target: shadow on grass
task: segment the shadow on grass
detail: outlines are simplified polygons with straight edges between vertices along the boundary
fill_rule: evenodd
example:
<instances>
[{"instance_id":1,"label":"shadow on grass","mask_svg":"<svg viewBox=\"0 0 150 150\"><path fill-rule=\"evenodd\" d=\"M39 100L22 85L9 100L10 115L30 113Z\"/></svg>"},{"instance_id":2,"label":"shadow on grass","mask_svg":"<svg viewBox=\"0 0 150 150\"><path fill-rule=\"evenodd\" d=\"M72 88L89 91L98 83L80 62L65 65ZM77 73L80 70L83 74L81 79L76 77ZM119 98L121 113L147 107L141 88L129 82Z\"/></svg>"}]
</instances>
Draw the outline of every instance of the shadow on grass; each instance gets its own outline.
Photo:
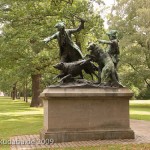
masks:
<instances>
[{"instance_id":1,"label":"shadow on grass","mask_svg":"<svg viewBox=\"0 0 150 150\"><path fill-rule=\"evenodd\" d=\"M146 112L150 112L150 104L130 104L130 110L135 111L137 111L142 112L142 111Z\"/></svg>"},{"instance_id":2,"label":"shadow on grass","mask_svg":"<svg viewBox=\"0 0 150 150\"><path fill-rule=\"evenodd\" d=\"M29 107L29 103L25 103L24 101L20 100L16 100L14 101L8 98L2 97L0 97L0 139L9 139L11 136L29 134L39 134L40 129L41 130L43 122L43 117L42 108L33 108Z\"/></svg>"},{"instance_id":3,"label":"shadow on grass","mask_svg":"<svg viewBox=\"0 0 150 150\"><path fill-rule=\"evenodd\" d=\"M36 111L36 109L29 106L31 105L28 103L26 103L22 100L12 100L9 98L4 98L0 97L0 113L5 112L10 112L25 111L32 110Z\"/></svg>"},{"instance_id":4,"label":"shadow on grass","mask_svg":"<svg viewBox=\"0 0 150 150\"><path fill-rule=\"evenodd\" d=\"M132 119L141 120L150 121L150 115L146 114L148 115L144 114L146 115L136 114L130 114L130 118Z\"/></svg>"},{"instance_id":5,"label":"shadow on grass","mask_svg":"<svg viewBox=\"0 0 150 150\"><path fill-rule=\"evenodd\" d=\"M144 104L140 103L130 103L130 108L143 108L148 109L146 108L150 109L150 104L148 103L142 103Z\"/></svg>"},{"instance_id":6,"label":"shadow on grass","mask_svg":"<svg viewBox=\"0 0 150 150\"><path fill-rule=\"evenodd\" d=\"M28 115L22 115L18 116L10 115L11 116L6 115L0 116L1 123L6 122L9 124L10 123L15 122L17 125L17 122L20 122L33 123L34 121L42 119L42 115L43 117L42 113L41 115L30 114L26 114Z\"/></svg>"}]
</instances>

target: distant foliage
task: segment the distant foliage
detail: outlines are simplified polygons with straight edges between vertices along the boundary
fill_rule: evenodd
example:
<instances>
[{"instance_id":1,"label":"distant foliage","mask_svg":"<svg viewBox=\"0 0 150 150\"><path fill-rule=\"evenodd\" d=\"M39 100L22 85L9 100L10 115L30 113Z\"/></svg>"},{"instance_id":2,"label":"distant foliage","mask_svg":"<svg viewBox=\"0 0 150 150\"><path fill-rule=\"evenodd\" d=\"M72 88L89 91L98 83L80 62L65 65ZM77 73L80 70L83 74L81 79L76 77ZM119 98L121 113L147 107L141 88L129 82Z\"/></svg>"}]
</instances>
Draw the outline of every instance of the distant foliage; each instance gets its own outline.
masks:
<instances>
[{"instance_id":1,"label":"distant foliage","mask_svg":"<svg viewBox=\"0 0 150 150\"><path fill-rule=\"evenodd\" d=\"M100 37L104 30L103 25L103 21L99 15L99 14L93 11L93 6L91 0L31 0L27 1L23 0L0 0L0 22L4 25L2 29L2 33L0 37L1 46L0 51L0 70L1 74L0 83L0 89L2 89L9 92L13 84L17 82L18 89L23 89L22 85L23 85L25 80L28 80L28 85L31 89L31 75L41 74L41 87L42 89L46 86L54 83L53 78L57 73L57 72L52 66L58 62L59 62L59 52L58 45L56 40L54 40L48 44L43 43L42 41L44 38L53 34L57 31L53 26L59 21L64 21L66 24L66 28L74 28L78 26L79 22L78 17L84 18L87 22L85 24L85 29L78 34L74 35L73 39L77 44L81 45L81 47L83 54L87 54L86 49L88 41L93 41ZM99 0L99 6L101 3Z\"/></svg>"},{"instance_id":2,"label":"distant foliage","mask_svg":"<svg viewBox=\"0 0 150 150\"><path fill-rule=\"evenodd\" d=\"M150 88L150 38L150 1L148 0L141 0L143 1L137 0L117 0L117 1L116 5L112 8L112 12L109 16L109 22L110 28L117 29L118 29L119 33L120 46L121 50L121 54L120 69L119 68L120 76L121 80L123 84L129 87L134 91L135 95L135 97L142 98L146 98L150 99L150 95L147 93L145 96L146 91Z\"/></svg>"}]
</instances>

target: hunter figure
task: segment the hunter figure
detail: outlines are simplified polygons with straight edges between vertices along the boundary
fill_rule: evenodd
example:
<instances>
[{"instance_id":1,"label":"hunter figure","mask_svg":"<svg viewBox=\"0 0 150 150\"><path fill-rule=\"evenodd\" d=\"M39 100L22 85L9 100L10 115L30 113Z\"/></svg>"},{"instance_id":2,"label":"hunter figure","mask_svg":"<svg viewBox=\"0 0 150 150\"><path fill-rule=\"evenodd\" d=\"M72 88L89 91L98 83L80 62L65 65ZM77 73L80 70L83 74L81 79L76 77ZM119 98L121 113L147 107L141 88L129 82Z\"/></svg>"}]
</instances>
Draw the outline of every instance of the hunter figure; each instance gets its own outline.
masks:
<instances>
[{"instance_id":1,"label":"hunter figure","mask_svg":"<svg viewBox=\"0 0 150 150\"><path fill-rule=\"evenodd\" d=\"M59 40L58 41L59 46L60 50L60 61L63 62L71 62L76 61L83 58L82 52L81 51L79 47L73 42L71 38L71 34L78 32L83 29L84 29L84 22L86 22L82 19L80 19L80 23L81 22L78 28L74 29L65 29L65 25L64 22L60 22L55 25L55 28L57 28L58 32L57 32L51 36L48 37L43 40L46 44L47 43L52 40L55 39Z\"/></svg>"}]
</instances>

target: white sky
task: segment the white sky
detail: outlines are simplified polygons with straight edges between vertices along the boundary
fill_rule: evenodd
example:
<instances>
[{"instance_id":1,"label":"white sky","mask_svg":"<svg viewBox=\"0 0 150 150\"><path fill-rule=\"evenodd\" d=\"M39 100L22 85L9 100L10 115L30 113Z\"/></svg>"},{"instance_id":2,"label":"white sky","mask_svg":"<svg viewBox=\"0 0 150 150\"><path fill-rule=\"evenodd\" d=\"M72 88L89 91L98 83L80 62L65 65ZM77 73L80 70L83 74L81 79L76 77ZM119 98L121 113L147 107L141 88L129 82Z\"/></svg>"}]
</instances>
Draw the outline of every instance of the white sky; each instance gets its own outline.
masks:
<instances>
[{"instance_id":1,"label":"white sky","mask_svg":"<svg viewBox=\"0 0 150 150\"><path fill-rule=\"evenodd\" d=\"M104 22L104 26L107 30L108 27L107 20L106 16L108 12L109 14L111 11L112 4L113 6L115 4L115 0L104 0L104 1L106 5L106 6L111 7L104 12L104 18L103 16Z\"/></svg>"},{"instance_id":2,"label":"white sky","mask_svg":"<svg viewBox=\"0 0 150 150\"><path fill-rule=\"evenodd\" d=\"M110 6L111 5L115 3L115 0L102 0L106 3L105 4Z\"/></svg>"},{"instance_id":3,"label":"white sky","mask_svg":"<svg viewBox=\"0 0 150 150\"><path fill-rule=\"evenodd\" d=\"M101 16L104 20L104 26L107 30L108 27L107 22L107 17L106 19L107 14L111 12L111 7L115 4L116 0L103 0L105 4L105 7L107 8L103 9L104 6L98 7L100 6L95 3L94 2L94 6L95 10L101 10L100 16L101 14Z\"/></svg>"}]
</instances>

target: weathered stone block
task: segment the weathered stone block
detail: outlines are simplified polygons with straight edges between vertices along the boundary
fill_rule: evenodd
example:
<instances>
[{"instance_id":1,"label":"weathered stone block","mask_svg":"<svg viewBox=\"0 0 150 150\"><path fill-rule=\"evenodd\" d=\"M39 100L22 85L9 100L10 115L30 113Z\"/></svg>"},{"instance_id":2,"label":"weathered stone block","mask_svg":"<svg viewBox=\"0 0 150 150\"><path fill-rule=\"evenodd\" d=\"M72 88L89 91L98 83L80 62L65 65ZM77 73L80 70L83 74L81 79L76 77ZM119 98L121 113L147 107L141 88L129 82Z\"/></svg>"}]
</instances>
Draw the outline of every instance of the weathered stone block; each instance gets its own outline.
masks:
<instances>
[{"instance_id":1,"label":"weathered stone block","mask_svg":"<svg viewBox=\"0 0 150 150\"><path fill-rule=\"evenodd\" d=\"M41 138L48 139L52 139L56 142L81 141L84 140L110 139L134 139L134 132L130 129L129 120L129 99L132 97L133 93L126 88L60 88L48 87L42 92L40 96L43 100L44 106L44 125L43 129L40 134Z\"/></svg>"}]
</instances>

